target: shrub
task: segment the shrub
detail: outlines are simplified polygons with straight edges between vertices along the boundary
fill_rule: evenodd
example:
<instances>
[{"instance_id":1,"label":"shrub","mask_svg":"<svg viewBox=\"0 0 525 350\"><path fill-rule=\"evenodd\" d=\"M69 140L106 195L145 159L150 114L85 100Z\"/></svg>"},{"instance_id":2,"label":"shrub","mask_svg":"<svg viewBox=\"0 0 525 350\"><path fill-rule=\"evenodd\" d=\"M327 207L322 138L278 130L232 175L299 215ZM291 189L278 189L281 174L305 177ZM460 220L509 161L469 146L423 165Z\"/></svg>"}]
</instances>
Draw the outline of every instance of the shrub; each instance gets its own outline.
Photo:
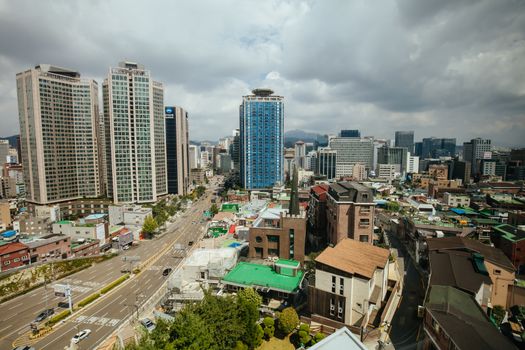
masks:
<instances>
[{"instance_id":1,"label":"shrub","mask_svg":"<svg viewBox=\"0 0 525 350\"><path fill-rule=\"evenodd\" d=\"M100 290L101 295L102 294L105 294L129 278L129 274L127 274L120 277L119 278L108 285Z\"/></svg>"},{"instance_id":2,"label":"shrub","mask_svg":"<svg viewBox=\"0 0 525 350\"><path fill-rule=\"evenodd\" d=\"M69 316L71 313L69 309L61 312L52 317L46 322L46 326L51 326L55 324Z\"/></svg>"},{"instance_id":3,"label":"shrub","mask_svg":"<svg viewBox=\"0 0 525 350\"><path fill-rule=\"evenodd\" d=\"M268 340L274 336L275 328L275 322L273 318L269 317L265 317L263 321L264 327L264 335L267 340Z\"/></svg>"},{"instance_id":4,"label":"shrub","mask_svg":"<svg viewBox=\"0 0 525 350\"><path fill-rule=\"evenodd\" d=\"M317 343L326 337L327 336L323 333L320 332L316 333L312 341L314 344Z\"/></svg>"},{"instance_id":5,"label":"shrub","mask_svg":"<svg viewBox=\"0 0 525 350\"><path fill-rule=\"evenodd\" d=\"M279 317L278 327L281 332L285 334L289 334L291 332L298 326L299 322L299 318L297 314L297 313L293 307L288 307L283 310Z\"/></svg>"},{"instance_id":6,"label":"shrub","mask_svg":"<svg viewBox=\"0 0 525 350\"><path fill-rule=\"evenodd\" d=\"M87 305L100 297L100 293L97 292L85 298L78 303L79 308L80 307L83 307Z\"/></svg>"}]
</instances>

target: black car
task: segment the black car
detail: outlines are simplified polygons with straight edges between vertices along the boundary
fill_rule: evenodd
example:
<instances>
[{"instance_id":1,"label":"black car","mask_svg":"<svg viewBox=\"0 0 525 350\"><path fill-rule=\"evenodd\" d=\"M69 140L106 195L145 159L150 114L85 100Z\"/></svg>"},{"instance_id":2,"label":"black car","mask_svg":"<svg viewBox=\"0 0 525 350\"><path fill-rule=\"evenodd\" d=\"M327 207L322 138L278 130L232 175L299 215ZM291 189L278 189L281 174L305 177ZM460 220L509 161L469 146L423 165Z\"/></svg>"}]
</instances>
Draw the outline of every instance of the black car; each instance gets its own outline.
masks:
<instances>
[{"instance_id":1,"label":"black car","mask_svg":"<svg viewBox=\"0 0 525 350\"><path fill-rule=\"evenodd\" d=\"M172 269L173 268L166 268L167 269L164 269L162 274L164 275L162 276L167 276L171 273Z\"/></svg>"},{"instance_id":2,"label":"black car","mask_svg":"<svg viewBox=\"0 0 525 350\"><path fill-rule=\"evenodd\" d=\"M52 309L53 308L42 311L35 319L35 322L40 322L47 318L49 316L54 314L54 310Z\"/></svg>"},{"instance_id":3,"label":"black car","mask_svg":"<svg viewBox=\"0 0 525 350\"><path fill-rule=\"evenodd\" d=\"M189 241L188 244L188 246L192 246L194 243L194 241Z\"/></svg>"}]
</instances>

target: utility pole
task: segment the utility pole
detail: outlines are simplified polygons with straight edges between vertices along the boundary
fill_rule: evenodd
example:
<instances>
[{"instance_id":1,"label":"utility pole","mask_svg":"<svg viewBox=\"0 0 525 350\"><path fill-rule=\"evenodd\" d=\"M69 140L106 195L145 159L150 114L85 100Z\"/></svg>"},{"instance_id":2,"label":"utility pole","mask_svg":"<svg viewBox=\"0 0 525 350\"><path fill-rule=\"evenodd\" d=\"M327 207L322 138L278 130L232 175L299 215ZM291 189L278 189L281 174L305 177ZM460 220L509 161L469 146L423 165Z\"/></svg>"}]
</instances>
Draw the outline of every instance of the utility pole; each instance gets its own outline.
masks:
<instances>
[{"instance_id":1,"label":"utility pole","mask_svg":"<svg viewBox=\"0 0 525 350\"><path fill-rule=\"evenodd\" d=\"M71 288L69 284L69 282L66 286L65 293L66 291L66 297L68 298L69 308L70 312L73 313L72 302L72 293Z\"/></svg>"}]
</instances>

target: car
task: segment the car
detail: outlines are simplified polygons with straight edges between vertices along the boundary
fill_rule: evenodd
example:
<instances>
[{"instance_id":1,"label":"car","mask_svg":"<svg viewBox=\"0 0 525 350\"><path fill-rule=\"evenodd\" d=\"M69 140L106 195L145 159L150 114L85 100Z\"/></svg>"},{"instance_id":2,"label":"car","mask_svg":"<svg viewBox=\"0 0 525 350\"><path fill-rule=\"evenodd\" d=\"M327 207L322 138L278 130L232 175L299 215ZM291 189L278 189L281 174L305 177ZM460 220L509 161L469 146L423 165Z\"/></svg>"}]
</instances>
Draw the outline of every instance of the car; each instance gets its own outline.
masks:
<instances>
[{"instance_id":1,"label":"car","mask_svg":"<svg viewBox=\"0 0 525 350\"><path fill-rule=\"evenodd\" d=\"M47 318L49 316L54 314L54 309L51 308L43 311L39 314L37 316L35 319L35 322L40 322Z\"/></svg>"},{"instance_id":2,"label":"car","mask_svg":"<svg viewBox=\"0 0 525 350\"><path fill-rule=\"evenodd\" d=\"M172 268L168 268L164 269L162 274L164 275L162 276L167 276L172 272Z\"/></svg>"},{"instance_id":3,"label":"car","mask_svg":"<svg viewBox=\"0 0 525 350\"><path fill-rule=\"evenodd\" d=\"M126 250L130 249L130 246L128 245L126 245L122 247L122 250Z\"/></svg>"},{"instance_id":4,"label":"car","mask_svg":"<svg viewBox=\"0 0 525 350\"><path fill-rule=\"evenodd\" d=\"M91 332L91 330L89 329L84 329L75 335L72 339L73 343L77 344L78 343L82 340L88 337Z\"/></svg>"},{"instance_id":5,"label":"car","mask_svg":"<svg viewBox=\"0 0 525 350\"><path fill-rule=\"evenodd\" d=\"M188 244L188 246L192 246L194 243L194 241L189 241Z\"/></svg>"},{"instance_id":6,"label":"car","mask_svg":"<svg viewBox=\"0 0 525 350\"><path fill-rule=\"evenodd\" d=\"M147 318L145 318L140 321L142 325L146 328L148 332L152 332L155 328L156 326L154 322Z\"/></svg>"}]
</instances>

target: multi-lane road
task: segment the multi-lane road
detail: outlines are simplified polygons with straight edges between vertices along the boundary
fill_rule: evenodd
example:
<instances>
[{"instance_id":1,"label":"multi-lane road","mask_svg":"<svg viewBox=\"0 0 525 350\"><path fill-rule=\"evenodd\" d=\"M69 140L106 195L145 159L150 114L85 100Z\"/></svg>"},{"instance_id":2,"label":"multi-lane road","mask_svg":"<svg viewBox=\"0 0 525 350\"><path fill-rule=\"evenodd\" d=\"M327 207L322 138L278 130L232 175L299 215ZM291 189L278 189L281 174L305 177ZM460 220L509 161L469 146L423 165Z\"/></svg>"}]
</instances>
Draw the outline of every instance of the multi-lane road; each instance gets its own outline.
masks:
<instances>
[{"instance_id":1,"label":"multi-lane road","mask_svg":"<svg viewBox=\"0 0 525 350\"><path fill-rule=\"evenodd\" d=\"M70 340L78 330L89 329L93 332L78 344L80 349L91 349L107 337L126 319L142 304L154 294L166 279L161 272L166 267L175 267L181 260L172 256L172 246L176 243L187 245L189 241L196 240L202 233L202 226L192 222L198 222L204 210L210 207L210 191L204 196L168 227L164 235L150 241L141 241L139 245L127 251L121 256L139 256L143 262L152 257L154 261L143 271L130 279L122 286L99 299L95 303L76 313L65 322L55 328L52 333L38 340L33 346L37 349L62 349L70 344ZM40 312L48 307L54 307L58 312L57 303L66 301L62 298L55 297L52 288L42 287L0 305L0 349L10 349L14 343L19 346L29 330L29 325ZM73 303L77 302L101 288L122 275L121 270L128 266L119 256L88 268L59 281L61 284L69 282L73 291Z\"/></svg>"}]
</instances>

